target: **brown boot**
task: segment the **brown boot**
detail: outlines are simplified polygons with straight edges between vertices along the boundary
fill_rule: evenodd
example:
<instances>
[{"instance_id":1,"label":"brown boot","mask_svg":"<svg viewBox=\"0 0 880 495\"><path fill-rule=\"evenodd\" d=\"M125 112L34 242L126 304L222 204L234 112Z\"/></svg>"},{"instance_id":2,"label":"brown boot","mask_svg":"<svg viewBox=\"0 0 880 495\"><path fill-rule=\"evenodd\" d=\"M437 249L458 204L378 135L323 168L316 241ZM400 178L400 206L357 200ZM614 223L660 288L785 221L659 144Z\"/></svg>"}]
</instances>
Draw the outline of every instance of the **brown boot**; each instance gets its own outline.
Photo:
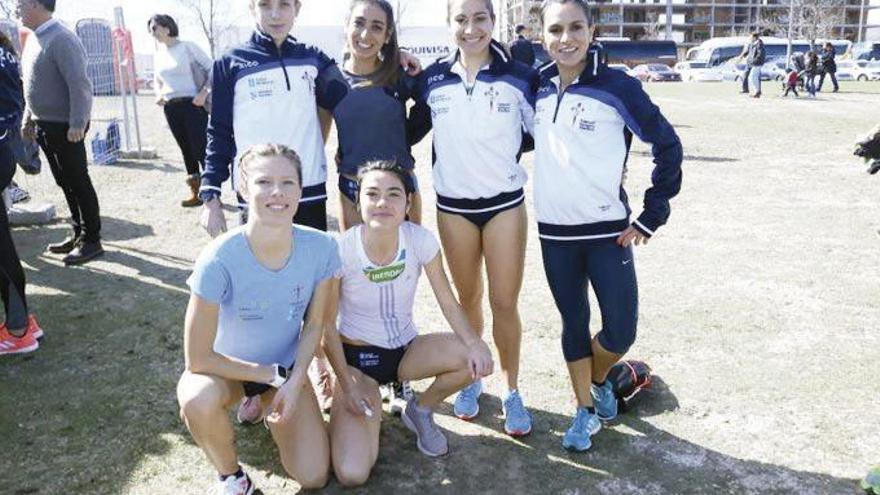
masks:
<instances>
[{"instance_id":1,"label":"brown boot","mask_svg":"<svg viewBox=\"0 0 880 495\"><path fill-rule=\"evenodd\" d=\"M197 207L203 204L198 195L200 181L200 177L198 174L194 174L187 177L186 182L190 189L191 195L192 196L180 202L182 207Z\"/></svg>"}]
</instances>

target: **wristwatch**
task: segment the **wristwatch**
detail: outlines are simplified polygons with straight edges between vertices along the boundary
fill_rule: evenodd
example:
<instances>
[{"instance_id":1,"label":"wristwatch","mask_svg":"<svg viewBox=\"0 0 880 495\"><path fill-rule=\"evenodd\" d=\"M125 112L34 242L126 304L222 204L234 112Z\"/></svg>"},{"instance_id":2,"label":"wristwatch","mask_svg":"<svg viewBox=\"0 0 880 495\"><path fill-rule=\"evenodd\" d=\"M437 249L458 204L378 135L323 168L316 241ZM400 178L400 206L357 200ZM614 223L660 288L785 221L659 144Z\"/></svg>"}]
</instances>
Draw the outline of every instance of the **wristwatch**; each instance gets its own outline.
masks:
<instances>
[{"instance_id":1,"label":"wristwatch","mask_svg":"<svg viewBox=\"0 0 880 495\"><path fill-rule=\"evenodd\" d=\"M275 371L274 378L268 384L275 388L279 388L286 383L289 377L288 371L285 367L278 364L273 365Z\"/></svg>"}]
</instances>

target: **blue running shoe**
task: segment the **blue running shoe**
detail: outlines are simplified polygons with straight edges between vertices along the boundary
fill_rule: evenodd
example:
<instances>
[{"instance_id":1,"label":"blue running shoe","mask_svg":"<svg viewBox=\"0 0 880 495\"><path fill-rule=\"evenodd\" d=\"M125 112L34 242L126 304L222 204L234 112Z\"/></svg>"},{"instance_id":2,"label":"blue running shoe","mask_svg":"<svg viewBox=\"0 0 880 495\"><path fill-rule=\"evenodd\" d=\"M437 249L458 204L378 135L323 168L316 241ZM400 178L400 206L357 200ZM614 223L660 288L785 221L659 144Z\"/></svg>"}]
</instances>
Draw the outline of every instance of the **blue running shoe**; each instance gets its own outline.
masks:
<instances>
[{"instance_id":1,"label":"blue running shoe","mask_svg":"<svg viewBox=\"0 0 880 495\"><path fill-rule=\"evenodd\" d=\"M601 428L601 423L597 414L590 414L586 408L579 407L573 420L571 425L564 435L562 443L564 448L568 450L581 452L589 450L592 444L591 440L591 436L597 433Z\"/></svg>"},{"instance_id":2,"label":"blue running shoe","mask_svg":"<svg viewBox=\"0 0 880 495\"><path fill-rule=\"evenodd\" d=\"M479 408L478 399L482 392L482 387L481 380L477 380L460 391L454 402L454 415L460 419L467 420L471 420L477 416L479 412Z\"/></svg>"},{"instance_id":3,"label":"blue running shoe","mask_svg":"<svg viewBox=\"0 0 880 495\"><path fill-rule=\"evenodd\" d=\"M524 407L521 397L517 391L512 391L503 402L503 410L505 417L504 429L507 434L514 437L521 437L530 434L532 427L532 419L530 414Z\"/></svg>"},{"instance_id":4,"label":"blue running shoe","mask_svg":"<svg viewBox=\"0 0 880 495\"><path fill-rule=\"evenodd\" d=\"M606 380L605 384L601 388L592 383L591 387L591 394L597 413L598 418L602 421L610 421L617 417L618 411L618 404L617 399L613 391L613 387L610 380Z\"/></svg>"}]
</instances>

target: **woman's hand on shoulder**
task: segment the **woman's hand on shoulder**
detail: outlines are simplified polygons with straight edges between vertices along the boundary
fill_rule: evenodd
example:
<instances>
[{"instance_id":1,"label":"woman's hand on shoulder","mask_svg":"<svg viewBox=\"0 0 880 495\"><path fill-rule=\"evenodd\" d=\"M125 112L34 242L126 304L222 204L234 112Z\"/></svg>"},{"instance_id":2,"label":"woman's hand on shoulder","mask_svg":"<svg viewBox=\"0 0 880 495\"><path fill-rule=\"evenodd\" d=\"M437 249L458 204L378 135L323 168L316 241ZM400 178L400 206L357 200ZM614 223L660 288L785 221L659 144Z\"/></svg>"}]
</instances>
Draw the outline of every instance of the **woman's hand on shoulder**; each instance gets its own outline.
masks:
<instances>
[{"instance_id":1,"label":"woman's hand on shoulder","mask_svg":"<svg viewBox=\"0 0 880 495\"><path fill-rule=\"evenodd\" d=\"M650 238L631 225L617 238L617 244L623 247L627 247L634 243L636 246L647 245L650 239Z\"/></svg>"},{"instance_id":2,"label":"woman's hand on shoulder","mask_svg":"<svg viewBox=\"0 0 880 495\"><path fill-rule=\"evenodd\" d=\"M416 56L402 49L400 51L400 59L401 67L411 76L416 76L421 73L422 69L423 69L420 60Z\"/></svg>"},{"instance_id":3,"label":"woman's hand on shoulder","mask_svg":"<svg viewBox=\"0 0 880 495\"><path fill-rule=\"evenodd\" d=\"M468 363L468 367L474 380L487 376L493 373L494 367L494 363L491 352L487 344L481 339L469 344L467 355Z\"/></svg>"}]
</instances>

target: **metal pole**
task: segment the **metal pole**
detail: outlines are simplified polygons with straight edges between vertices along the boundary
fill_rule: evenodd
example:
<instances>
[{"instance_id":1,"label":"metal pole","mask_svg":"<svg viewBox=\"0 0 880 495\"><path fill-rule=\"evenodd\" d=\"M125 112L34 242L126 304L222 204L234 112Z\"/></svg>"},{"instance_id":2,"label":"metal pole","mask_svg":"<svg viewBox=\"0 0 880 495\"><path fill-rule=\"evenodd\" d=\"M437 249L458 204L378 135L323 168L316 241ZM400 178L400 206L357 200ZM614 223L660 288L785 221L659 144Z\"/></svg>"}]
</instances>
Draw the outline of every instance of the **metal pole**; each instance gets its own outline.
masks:
<instances>
[{"instance_id":1,"label":"metal pole","mask_svg":"<svg viewBox=\"0 0 880 495\"><path fill-rule=\"evenodd\" d=\"M859 25L857 37L857 42L862 42L863 40L864 23L865 7L866 0L862 0L861 3L860 8Z\"/></svg>"},{"instance_id":2,"label":"metal pole","mask_svg":"<svg viewBox=\"0 0 880 495\"><path fill-rule=\"evenodd\" d=\"M673 13L672 0L666 0L666 17L665 40L672 40L672 19Z\"/></svg>"},{"instance_id":3,"label":"metal pole","mask_svg":"<svg viewBox=\"0 0 880 495\"><path fill-rule=\"evenodd\" d=\"M120 72L124 71L123 86L123 98L127 99L130 95L133 113L136 143L139 157L142 152L142 146L139 125L139 121L137 105L137 89L136 78L134 73L133 60L125 55L125 36L120 38L118 50L120 62ZM124 14L122 7L114 7L114 14L117 27L124 34L125 27ZM126 103L125 107L126 149L131 150L129 134L129 125Z\"/></svg>"},{"instance_id":4,"label":"metal pole","mask_svg":"<svg viewBox=\"0 0 880 495\"><path fill-rule=\"evenodd\" d=\"M116 46L117 58L117 72L119 79L120 96L122 103L123 121L125 132L125 145L127 151L131 149L129 124L128 107L126 93L127 89L126 86L123 64L122 44L118 38L114 35L114 45Z\"/></svg>"},{"instance_id":5,"label":"metal pole","mask_svg":"<svg viewBox=\"0 0 880 495\"><path fill-rule=\"evenodd\" d=\"M794 16L794 0L790 0L789 17L789 21L787 41L786 60L786 67L790 69L792 66L791 62L792 46L792 36Z\"/></svg>"}]
</instances>

